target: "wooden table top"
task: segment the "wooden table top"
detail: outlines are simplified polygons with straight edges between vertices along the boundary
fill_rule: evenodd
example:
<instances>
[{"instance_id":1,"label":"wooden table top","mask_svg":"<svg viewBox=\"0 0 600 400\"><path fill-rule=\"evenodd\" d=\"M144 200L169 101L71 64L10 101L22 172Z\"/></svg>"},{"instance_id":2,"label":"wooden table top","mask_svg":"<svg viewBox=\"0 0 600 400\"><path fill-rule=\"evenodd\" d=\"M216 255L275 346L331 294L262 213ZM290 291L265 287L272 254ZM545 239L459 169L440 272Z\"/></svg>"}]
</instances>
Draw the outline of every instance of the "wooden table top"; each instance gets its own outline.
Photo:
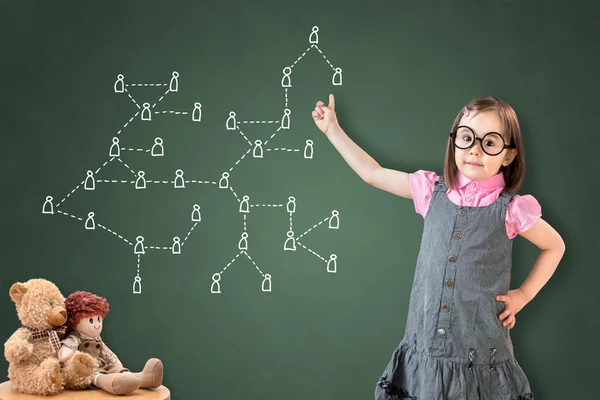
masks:
<instances>
[{"instance_id":1,"label":"wooden table top","mask_svg":"<svg viewBox=\"0 0 600 400\"><path fill-rule=\"evenodd\" d=\"M170 400L170 390L163 386L154 389L139 389L129 395L123 396L114 395L99 389L71 390L65 390L56 395L50 396L40 396L24 394L13 391L9 381L0 384L0 400L32 400L36 399L55 400L89 400L112 399L121 398L129 400Z\"/></svg>"}]
</instances>

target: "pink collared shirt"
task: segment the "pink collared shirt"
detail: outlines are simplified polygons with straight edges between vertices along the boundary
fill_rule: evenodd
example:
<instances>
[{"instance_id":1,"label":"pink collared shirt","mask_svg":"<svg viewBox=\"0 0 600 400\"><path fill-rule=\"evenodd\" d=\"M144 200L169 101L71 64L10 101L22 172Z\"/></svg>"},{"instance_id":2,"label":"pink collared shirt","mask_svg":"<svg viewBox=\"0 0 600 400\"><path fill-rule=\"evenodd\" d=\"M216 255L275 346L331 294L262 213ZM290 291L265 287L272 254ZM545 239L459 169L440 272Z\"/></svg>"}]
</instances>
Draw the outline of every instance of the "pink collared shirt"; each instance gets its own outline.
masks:
<instances>
[{"instance_id":1,"label":"pink collared shirt","mask_svg":"<svg viewBox=\"0 0 600 400\"><path fill-rule=\"evenodd\" d=\"M477 207L490 205L496 201L505 185L504 177L501 172L487 179L480 181L471 181L458 170L456 190L447 188L446 193L448 199L456 205ZM526 231L532 227L541 216L541 207L537 200L531 195L515 195L507 207L505 222L508 238L513 239L516 235ZM434 187L439 175L433 171L419 170L409 175L409 184L416 212L425 217L429 206Z\"/></svg>"}]
</instances>

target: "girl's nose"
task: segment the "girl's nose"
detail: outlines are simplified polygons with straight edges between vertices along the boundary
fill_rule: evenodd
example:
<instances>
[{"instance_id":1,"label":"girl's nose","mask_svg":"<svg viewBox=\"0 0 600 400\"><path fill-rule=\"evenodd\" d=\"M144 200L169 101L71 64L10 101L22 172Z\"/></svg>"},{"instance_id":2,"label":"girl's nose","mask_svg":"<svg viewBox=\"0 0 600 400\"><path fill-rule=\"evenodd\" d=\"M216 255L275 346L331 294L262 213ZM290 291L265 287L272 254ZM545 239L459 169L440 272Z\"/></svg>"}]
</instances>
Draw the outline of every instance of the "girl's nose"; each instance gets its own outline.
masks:
<instances>
[{"instance_id":1,"label":"girl's nose","mask_svg":"<svg viewBox=\"0 0 600 400\"><path fill-rule=\"evenodd\" d=\"M469 149L469 153L472 154L474 154L481 155L482 151L481 145L481 141L479 140L475 140L475 142L471 148Z\"/></svg>"}]
</instances>

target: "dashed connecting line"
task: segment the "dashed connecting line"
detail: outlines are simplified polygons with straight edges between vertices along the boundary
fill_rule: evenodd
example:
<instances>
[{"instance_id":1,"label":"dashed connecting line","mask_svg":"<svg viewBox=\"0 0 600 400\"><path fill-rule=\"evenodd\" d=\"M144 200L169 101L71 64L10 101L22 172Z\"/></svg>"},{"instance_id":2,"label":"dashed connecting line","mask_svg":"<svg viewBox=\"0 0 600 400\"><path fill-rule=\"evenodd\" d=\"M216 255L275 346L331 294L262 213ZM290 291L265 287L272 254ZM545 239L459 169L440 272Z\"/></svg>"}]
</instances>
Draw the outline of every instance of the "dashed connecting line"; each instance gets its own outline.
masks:
<instances>
[{"instance_id":1,"label":"dashed connecting line","mask_svg":"<svg viewBox=\"0 0 600 400\"><path fill-rule=\"evenodd\" d=\"M156 114L170 114L183 115L187 115L188 113L189 112L171 111L157 111L153 113Z\"/></svg>"},{"instance_id":2,"label":"dashed connecting line","mask_svg":"<svg viewBox=\"0 0 600 400\"><path fill-rule=\"evenodd\" d=\"M159 83L155 84L149 83L151 84L147 83L139 84L134 83L132 84L128 84L124 85L127 87L131 86L132 87L139 86L137 87L144 86L166 86L169 84L163 83Z\"/></svg>"},{"instance_id":3,"label":"dashed connecting line","mask_svg":"<svg viewBox=\"0 0 600 400\"><path fill-rule=\"evenodd\" d=\"M212 275L211 293L221 293L221 280L224 273L242 254L249 260L262 277L261 288L263 292L272 292L272 276L268 273L264 273L249 254L249 236L247 230L247 216L252 208L270 208L279 209L285 207L289 217L289 229L282 247L284 251L296 251L297 245L325 262L327 272L333 273L337 271L337 255L332 253L327 259L298 241L303 237L327 221L329 229L339 229L339 211L333 210L331 216L326 217L298 236L293 231L293 216L296 211L296 199L290 195L286 204L251 204L249 195L244 195L240 198L229 183L230 173L251 152L253 158L263 158L265 151L302 152L304 159L313 159L313 140L307 140L304 149L295 149L284 147L266 148L267 143L271 140L282 130L289 130L291 123L291 111L288 107L288 91L292 86L291 71L313 48L319 52L333 71L332 85L342 86L342 69L333 66L318 46L318 27L314 25L309 37L310 46L289 66L284 68L281 83L285 96L285 107L280 119L260 120L246 120L236 121L236 113L231 110L225 124L226 130L237 131L250 146L229 169L222 173L219 181L191 179L184 179L184 172L180 169L176 170L173 179L148 179L143 171L134 171L122 158L124 152L140 152L149 153L153 157L164 157L164 140L158 136L150 149L120 146L120 136L133 120L138 118L145 123L151 121L153 117L165 114L183 116L191 115L192 121L200 123L202 119L202 105L198 102L194 103L191 111L153 110L168 94L178 92L179 84L179 73L174 70L169 83L125 83L125 77L119 73L113 87L116 94L126 94L135 107L135 112L116 134L109 149L109 159L95 170L88 170L85 178L60 201L53 206L53 196L47 196L42 207L42 214L60 214L82 222L86 230L93 230L98 227L112 234L134 248L134 253L137 257L136 272L133 281L133 294L140 294L142 289L140 268L142 255L146 255L146 250L170 250L174 255L181 254L182 248L196 227L202 220L199 203L191 207L191 227L182 239L177 235L169 245L149 245L144 243L144 237L140 235L133 240L129 240L113 230L95 221L94 212L89 212L87 218L79 217L59 209L66 200L81 187L88 191L95 191L98 183L106 184L111 183L134 185L136 190L145 190L148 184L170 184L176 189L184 189L187 184L210 184L231 192L239 204L238 212L243 215L243 229L237 247L237 254L218 272ZM263 142L259 140L252 141L240 130L240 124L275 124L279 125L269 138ZM151 105L147 102L139 103L127 89L135 87L168 87L163 95ZM101 170L115 159L134 175L134 179L128 180L106 179L98 176Z\"/></svg>"},{"instance_id":4,"label":"dashed connecting line","mask_svg":"<svg viewBox=\"0 0 600 400\"><path fill-rule=\"evenodd\" d=\"M266 121L262 120L264 121L239 121L239 123L244 124L265 124L280 123L280 121Z\"/></svg>"}]
</instances>

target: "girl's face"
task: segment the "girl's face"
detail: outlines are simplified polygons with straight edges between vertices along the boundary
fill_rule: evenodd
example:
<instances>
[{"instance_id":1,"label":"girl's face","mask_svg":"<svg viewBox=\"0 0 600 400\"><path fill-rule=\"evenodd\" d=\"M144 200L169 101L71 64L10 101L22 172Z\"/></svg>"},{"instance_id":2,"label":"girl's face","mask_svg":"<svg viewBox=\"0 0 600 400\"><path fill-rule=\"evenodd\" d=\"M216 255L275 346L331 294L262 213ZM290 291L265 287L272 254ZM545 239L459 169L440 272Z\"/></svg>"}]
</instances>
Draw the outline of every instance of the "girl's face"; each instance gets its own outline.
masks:
<instances>
[{"instance_id":1,"label":"girl's face","mask_svg":"<svg viewBox=\"0 0 600 400\"><path fill-rule=\"evenodd\" d=\"M469 149L460 149L455 147L455 161L460 172L468 178L475 181L484 180L493 176L498 173L502 165L508 166L512 161L517 153L515 149L505 149L499 154L495 156L490 156L482 150L480 141L476 139L476 143ZM510 143L504 133L502 124L496 113L492 112L472 112L467 116L463 116L459 124L467 126L472 129L477 138L482 138L487 132L499 132L503 137L506 144Z\"/></svg>"}]
</instances>

